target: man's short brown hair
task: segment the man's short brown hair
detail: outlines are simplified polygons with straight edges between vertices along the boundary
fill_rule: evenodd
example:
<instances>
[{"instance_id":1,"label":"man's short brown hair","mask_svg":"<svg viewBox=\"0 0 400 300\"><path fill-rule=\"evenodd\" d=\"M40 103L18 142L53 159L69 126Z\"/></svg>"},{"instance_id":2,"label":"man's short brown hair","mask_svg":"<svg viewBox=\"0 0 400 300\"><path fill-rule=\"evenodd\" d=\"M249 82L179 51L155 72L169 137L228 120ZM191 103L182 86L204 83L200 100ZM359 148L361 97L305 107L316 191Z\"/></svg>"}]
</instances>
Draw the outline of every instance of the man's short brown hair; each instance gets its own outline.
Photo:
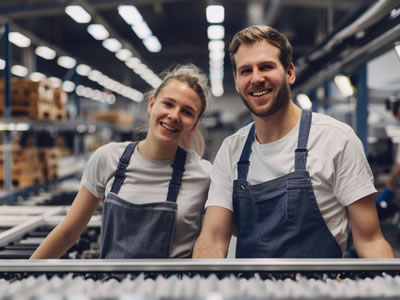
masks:
<instances>
[{"instance_id":1,"label":"man's short brown hair","mask_svg":"<svg viewBox=\"0 0 400 300\"><path fill-rule=\"evenodd\" d=\"M275 29L271 27L264 25L253 25L255 26L250 26L236 33L231 42L229 48L229 52L232 65L234 73L236 70L236 63L234 57L239 48L243 44L251 44L256 42L265 41L276 47L280 50L280 61L286 70L292 63L292 47L286 36L281 33Z\"/></svg>"}]
</instances>

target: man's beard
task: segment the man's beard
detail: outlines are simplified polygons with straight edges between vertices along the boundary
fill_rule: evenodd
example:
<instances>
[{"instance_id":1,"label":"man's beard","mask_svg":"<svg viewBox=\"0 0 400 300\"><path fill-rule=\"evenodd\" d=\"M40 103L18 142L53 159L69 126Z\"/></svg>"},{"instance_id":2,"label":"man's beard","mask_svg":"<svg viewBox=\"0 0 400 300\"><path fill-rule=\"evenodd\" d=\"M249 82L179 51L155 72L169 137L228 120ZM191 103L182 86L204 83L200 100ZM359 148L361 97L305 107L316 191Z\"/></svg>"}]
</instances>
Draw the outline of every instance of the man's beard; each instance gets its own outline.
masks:
<instances>
[{"instance_id":1,"label":"man's beard","mask_svg":"<svg viewBox=\"0 0 400 300\"><path fill-rule=\"evenodd\" d=\"M267 117L272 115L281 109L287 106L290 101L290 87L286 79L285 77L285 79L282 83L282 85L277 95L273 101L272 105L269 110L268 110L264 112L256 112L250 105L242 94L243 93L239 93L240 96L243 102L253 115L257 116L258 117Z\"/></svg>"}]
</instances>

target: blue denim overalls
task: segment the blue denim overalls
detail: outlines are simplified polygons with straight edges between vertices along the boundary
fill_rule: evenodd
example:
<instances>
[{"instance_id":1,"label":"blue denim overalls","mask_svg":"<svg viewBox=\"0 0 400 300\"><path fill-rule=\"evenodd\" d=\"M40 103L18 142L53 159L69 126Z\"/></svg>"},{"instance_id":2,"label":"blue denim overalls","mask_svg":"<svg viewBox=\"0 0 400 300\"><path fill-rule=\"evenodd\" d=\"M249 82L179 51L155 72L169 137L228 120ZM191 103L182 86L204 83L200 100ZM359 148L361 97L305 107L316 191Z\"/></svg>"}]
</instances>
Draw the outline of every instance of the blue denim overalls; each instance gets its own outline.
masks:
<instances>
[{"instance_id":1,"label":"blue denim overalls","mask_svg":"<svg viewBox=\"0 0 400 300\"><path fill-rule=\"evenodd\" d=\"M101 233L101 250L100 257L109 259L114 258L122 259L127 258L168 258L169 256L174 229L177 207L176 201L182 178L184 171L184 166L186 158L186 152L178 147L172 167L173 171L168 190L167 201L145 204L133 204L117 196L125 177L125 171L136 146L137 141L128 145L120 159L115 175L112 187L104 202L103 211Z\"/></svg>"},{"instance_id":2,"label":"blue denim overalls","mask_svg":"<svg viewBox=\"0 0 400 300\"><path fill-rule=\"evenodd\" d=\"M247 177L251 147L255 137L255 128L254 123L248 136L238 164L238 179L233 182L233 195L234 215L237 231L236 258L337 258L342 257L342 252L337 242L328 228L322 216L316 201L309 174L306 170L307 152L307 145L312 115L311 111L302 111L297 148L295 152L295 168L293 172L272 180L256 185L248 185Z\"/></svg>"}]
</instances>

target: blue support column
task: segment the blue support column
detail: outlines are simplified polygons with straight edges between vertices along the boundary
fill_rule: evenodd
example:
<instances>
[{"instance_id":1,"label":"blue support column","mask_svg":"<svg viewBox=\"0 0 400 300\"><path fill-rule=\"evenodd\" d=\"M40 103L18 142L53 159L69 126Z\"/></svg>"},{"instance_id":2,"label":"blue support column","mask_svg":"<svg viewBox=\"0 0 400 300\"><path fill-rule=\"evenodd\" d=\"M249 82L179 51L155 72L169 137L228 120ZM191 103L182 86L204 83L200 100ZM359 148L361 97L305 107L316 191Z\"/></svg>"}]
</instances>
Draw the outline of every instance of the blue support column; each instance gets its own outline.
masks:
<instances>
[{"instance_id":1,"label":"blue support column","mask_svg":"<svg viewBox=\"0 0 400 300\"><path fill-rule=\"evenodd\" d=\"M367 123L368 115L368 98L367 75L367 67L365 64L359 68L356 73L357 77L357 81L356 84L357 88L356 101L356 132L358 136L363 144L365 153L368 154L368 121Z\"/></svg>"},{"instance_id":2,"label":"blue support column","mask_svg":"<svg viewBox=\"0 0 400 300\"><path fill-rule=\"evenodd\" d=\"M11 49L9 41L9 24L5 22L3 29L3 33L1 37L3 41L4 49L5 62L4 75L4 106L3 117L6 123L8 122L11 116L11 84L10 65ZM12 187L11 168L11 161L12 157L11 150L11 141L12 139L10 130L5 130L4 133L3 151L4 155L4 189L7 194L11 192Z\"/></svg>"}]
</instances>

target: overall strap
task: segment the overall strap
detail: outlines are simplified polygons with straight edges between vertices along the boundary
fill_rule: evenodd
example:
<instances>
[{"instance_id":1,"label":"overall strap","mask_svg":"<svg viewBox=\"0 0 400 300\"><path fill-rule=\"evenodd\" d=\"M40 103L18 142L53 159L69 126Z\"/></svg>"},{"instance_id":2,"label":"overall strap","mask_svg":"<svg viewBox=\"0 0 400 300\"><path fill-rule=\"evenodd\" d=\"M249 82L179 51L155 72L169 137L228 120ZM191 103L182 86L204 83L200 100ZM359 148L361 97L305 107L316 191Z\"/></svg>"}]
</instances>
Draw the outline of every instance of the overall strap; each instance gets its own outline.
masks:
<instances>
[{"instance_id":1,"label":"overall strap","mask_svg":"<svg viewBox=\"0 0 400 300\"><path fill-rule=\"evenodd\" d=\"M297 149L295 151L295 171L305 171L306 169L307 156L308 152L307 147L308 139L311 125L312 115L312 111L308 110L302 110L299 132Z\"/></svg>"},{"instance_id":2,"label":"overall strap","mask_svg":"<svg viewBox=\"0 0 400 300\"><path fill-rule=\"evenodd\" d=\"M113 184L111 188L111 192L117 194L118 194L119 191L125 179L125 172L128 165L131 157L138 142L137 141L129 144L125 149L119 161L115 175Z\"/></svg>"},{"instance_id":3,"label":"overall strap","mask_svg":"<svg viewBox=\"0 0 400 300\"><path fill-rule=\"evenodd\" d=\"M250 130L248 135L243 149L241 155L239 162L237 163L238 173L238 179L248 180L247 179L247 178L249 167L249 159L251 152L252 144L254 140L255 136L255 124L253 123Z\"/></svg>"},{"instance_id":4,"label":"overall strap","mask_svg":"<svg viewBox=\"0 0 400 300\"><path fill-rule=\"evenodd\" d=\"M173 171L171 179L169 183L167 199L166 201L172 202L176 202L178 193L181 185L182 179L183 174L185 170L184 167L186 159L186 151L179 147L178 147L173 164L172 165Z\"/></svg>"}]
</instances>

